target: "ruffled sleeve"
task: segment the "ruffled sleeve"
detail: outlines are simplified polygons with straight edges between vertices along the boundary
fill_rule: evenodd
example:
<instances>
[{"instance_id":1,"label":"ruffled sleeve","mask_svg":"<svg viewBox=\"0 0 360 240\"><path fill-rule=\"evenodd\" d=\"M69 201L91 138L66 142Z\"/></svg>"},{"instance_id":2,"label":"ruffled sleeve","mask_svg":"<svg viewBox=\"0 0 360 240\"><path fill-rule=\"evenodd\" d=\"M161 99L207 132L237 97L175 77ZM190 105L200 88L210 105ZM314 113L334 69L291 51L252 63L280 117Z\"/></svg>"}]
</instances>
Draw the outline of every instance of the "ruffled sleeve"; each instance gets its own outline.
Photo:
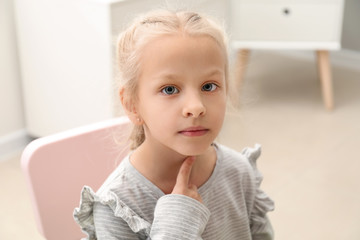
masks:
<instances>
[{"instance_id":1,"label":"ruffled sleeve","mask_svg":"<svg viewBox=\"0 0 360 240\"><path fill-rule=\"evenodd\" d=\"M179 239L179 235L183 240L187 239L191 240L200 239L210 216L209 210L201 203L189 197L175 194L166 195L160 198L157 203L154 214L154 220L152 225L140 217L131 209L118 199L117 195L108 193L105 197L100 197L89 187L85 186L82 191L81 198L80 207L74 210L74 218L81 228L89 236L85 239L91 240L95 240L99 238L104 239L108 239L108 233L97 237L96 232L93 214L94 210L94 205L97 203L110 207L116 217L119 217L125 221L132 232L137 233L138 237L133 236L134 239L139 239L140 235L144 239ZM123 237L119 235L115 236L110 236L117 239ZM126 233L124 231L117 229L119 233ZM117 228L122 227L117 224Z\"/></svg>"},{"instance_id":2,"label":"ruffled sleeve","mask_svg":"<svg viewBox=\"0 0 360 240\"><path fill-rule=\"evenodd\" d=\"M261 146L257 143L254 148L247 148L242 151L242 154L246 156L250 163L254 171L255 179L255 185L256 189L254 202L250 217L251 226L251 230L253 239L263 239L261 240L269 239L273 239L273 230L270 222L266 214L270 211L274 211L274 203L266 193L259 188L263 179L263 175L259 171L257 168L256 162L259 157L261 153Z\"/></svg>"},{"instance_id":3,"label":"ruffled sleeve","mask_svg":"<svg viewBox=\"0 0 360 240\"><path fill-rule=\"evenodd\" d=\"M81 193L81 199L79 208L75 208L73 215L75 220L80 226L83 232L84 232L89 236L85 239L91 240L95 240L97 239L95 231L95 227L93 214L93 210L95 203L100 203L109 207L114 212L114 216L122 218L128 225L135 234L141 232L146 235L149 235L151 226L151 224L140 217L137 214L121 201L115 193L109 192L105 196L99 197L89 186L85 186Z\"/></svg>"}]
</instances>

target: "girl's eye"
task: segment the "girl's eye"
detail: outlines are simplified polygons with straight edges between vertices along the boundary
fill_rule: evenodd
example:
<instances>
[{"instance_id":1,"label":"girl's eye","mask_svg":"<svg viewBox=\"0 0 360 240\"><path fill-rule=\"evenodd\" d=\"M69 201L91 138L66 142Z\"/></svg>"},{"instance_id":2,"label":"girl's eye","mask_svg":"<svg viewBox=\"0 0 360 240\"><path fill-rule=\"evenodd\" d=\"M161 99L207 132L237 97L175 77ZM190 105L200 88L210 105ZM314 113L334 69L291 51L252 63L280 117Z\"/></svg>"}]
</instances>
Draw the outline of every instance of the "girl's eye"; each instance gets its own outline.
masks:
<instances>
[{"instance_id":1,"label":"girl's eye","mask_svg":"<svg viewBox=\"0 0 360 240\"><path fill-rule=\"evenodd\" d=\"M167 86L161 90L161 92L167 95L172 95L177 93L180 91L174 86Z\"/></svg>"},{"instance_id":2,"label":"girl's eye","mask_svg":"<svg viewBox=\"0 0 360 240\"><path fill-rule=\"evenodd\" d=\"M204 91L210 91L208 92L213 91L214 91L216 90L218 86L216 84L212 83L206 83L208 84L204 84L202 87L203 92Z\"/></svg>"}]
</instances>

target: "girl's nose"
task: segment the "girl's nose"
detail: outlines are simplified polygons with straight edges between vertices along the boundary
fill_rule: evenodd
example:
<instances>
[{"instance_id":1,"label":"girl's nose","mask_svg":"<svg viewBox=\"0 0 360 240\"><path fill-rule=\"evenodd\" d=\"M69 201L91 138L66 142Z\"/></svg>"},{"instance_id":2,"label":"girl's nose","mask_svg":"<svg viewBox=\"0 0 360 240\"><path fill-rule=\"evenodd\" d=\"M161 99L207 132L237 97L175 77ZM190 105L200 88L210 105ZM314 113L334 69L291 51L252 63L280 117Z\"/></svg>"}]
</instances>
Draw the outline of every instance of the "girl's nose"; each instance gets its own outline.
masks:
<instances>
[{"instance_id":1,"label":"girl's nose","mask_svg":"<svg viewBox=\"0 0 360 240\"><path fill-rule=\"evenodd\" d=\"M186 117L192 117L197 118L206 114L206 109L200 96L193 94L195 95L190 96L186 96L185 103L183 109L183 116Z\"/></svg>"}]
</instances>

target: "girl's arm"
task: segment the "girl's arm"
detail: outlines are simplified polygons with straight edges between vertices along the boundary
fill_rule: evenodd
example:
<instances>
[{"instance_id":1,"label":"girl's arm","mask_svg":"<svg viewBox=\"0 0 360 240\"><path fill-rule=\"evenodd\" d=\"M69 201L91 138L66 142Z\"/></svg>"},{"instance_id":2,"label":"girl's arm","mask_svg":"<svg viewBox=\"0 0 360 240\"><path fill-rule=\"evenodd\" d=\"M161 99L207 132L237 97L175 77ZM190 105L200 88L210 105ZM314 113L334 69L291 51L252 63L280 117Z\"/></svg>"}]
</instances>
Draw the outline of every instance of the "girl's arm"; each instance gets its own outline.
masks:
<instances>
[{"instance_id":1,"label":"girl's arm","mask_svg":"<svg viewBox=\"0 0 360 240\"><path fill-rule=\"evenodd\" d=\"M194 240L201 239L201 236L210 217L210 211L202 204L202 200L197 190L197 187L189 182L192 165L194 161L194 157L188 157L184 162L181 167L178 174L176 183L173 190L172 194L161 197L156 205L153 222L150 235L152 239L169 239Z\"/></svg>"},{"instance_id":2,"label":"girl's arm","mask_svg":"<svg viewBox=\"0 0 360 240\"><path fill-rule=\"evenodd\" d=\"M114 211L107 205L97 202L94 206L93 214L94 218L94 223L96 235L96 238L87 238L90 240L117 240L121 239L132 240L139 240L139 234L137 234L129 227L128 223L121 218L114 215Z\"/></svg>"},{"instance_id":3,"label":"girl's arm","mask_svg":"<svg viewBox=\"0 0 360 240\"><path fill-rule=\"evenodd\" d=\"M264 216L262 223L262 224L253 225L252 228L252 239L255 240L273 240L274 238L274 234L272 226L267 216Z\"/></svg>"},{"instance_id":4,"label":"girl's arm","mask_svg":"<svg viewBox=\"0 0 360 240\"><path fill-rule=\"evenodd\" d=\"M96 236L98 240L108 240L123 239L132 240L141 239L162 240L166 239L169 240L173 239L180 240L200 240L203 232L210 216L210 212L201 202L201 198L197 191L196 186L189 184L189 179L193 162L193 158L187 158L180 169L175 187L174 188L172 194L166 195L160 198L157 203L154 213L154 219L152 225L145 226L146 222L144 220L144 227L140 222L132 224L119 217L114 216L114 212L109 206L99 203L95 203L93 213Z\"/></svg>"},{"instance_id":5,"label":"girl's arm","mask_svg":"<svg viewBox=\"0 0 360 240\"><path fill-rule=\"evenodd\" d=\"M254 182L255 192L252 205L252 209L250 215L251 228L252 240L270 240L274 239L274 234L272 226L270 221L267 215L268 212L274 210L274 203L270 197L263 191L259 188L263 179L263 176L260 172L257 167L256 162L259 157L261 153L261 146L257 143L254 148L248 148L244 149L242 153L247 157L252 168Z\"/></svg>"},{"instance_id":6,"label":"girl's arm","mask_svg":"<svg viewBox=\"0 0 360 240\"><path fill-rule=\"evenodd\" d=\"M155 210L155 215L150 234L151 239L156 240L160 239L195 240L200 240L207 223L210 216L209 210L201 203L187 196L171 194L163 197L159 200Z\"/></svg>"},{"instance_id":7,"label":"girl's arm","mask_svg":"<svg viewBox=\"0 0 360 240\"><path fill-rule=\"evenodd\" d=\"M140 231L136 233L129 226L129 224L121 218L114 216L113 210L108 206L97 202L94 207L94 221L96 236L97 240L136 240L140 239L163 240L169 240L173 239L180 240L200 240L210 215L209 210L201 203L187 196L174 194L170 194L160 198L156 206L154 216L154 220L150 228L139 229ZM96 238L89 238L89 240L93 240Z\"/></svg>"}]
</instances>

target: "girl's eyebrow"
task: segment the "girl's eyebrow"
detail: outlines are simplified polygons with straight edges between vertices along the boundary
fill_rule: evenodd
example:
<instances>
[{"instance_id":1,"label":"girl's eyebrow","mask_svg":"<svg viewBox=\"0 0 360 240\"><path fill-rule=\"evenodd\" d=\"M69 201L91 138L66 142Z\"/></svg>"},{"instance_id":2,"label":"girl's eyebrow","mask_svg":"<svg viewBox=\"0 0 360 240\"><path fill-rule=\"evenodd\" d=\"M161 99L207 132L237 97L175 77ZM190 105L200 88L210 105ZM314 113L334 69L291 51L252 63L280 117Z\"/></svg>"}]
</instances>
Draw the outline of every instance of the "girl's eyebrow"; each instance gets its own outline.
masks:
<instances>
[{"instance_id":1,"label":"girl's eyebrow","mask_svg":"<svg viewBox=\"0 0 360 240\"><path fill-rule=\"evenodd\" d=\"M181 78L181 76L174 73L164 72L163 73L159 73L157 76L157 78L167 80L175 80L179 78ZM208 77L216 75L223 75L225 74L224 70L216 68L205 72L206 73L202 74L203 76Z\"/></svg>"},{"instance_id":2,"label":"girl's eyebrow","mask_svg":"<svg viewBox=\"0 0 360 240\"><path fill-rule=\"evenodd\" d=\"M180 76L172 73L167 72L163 72L158 74L152 79L156 80L151 84L154 84L154 86L159 87L165 85L171 84L175 84L179 82L181 78Z\"/></svg>"},{"instance_id":3,"label":"girl's eyebrow","mask_svg":"<svg viewBox=\"0 0 360 240\"><path fill-rule=\"evenodd\" d=\"M221 75L223 75L226 73L222 70L218 69L217 69L215 69L208 72L210 73L204 75L208 76Z\"/></svg>"},{"instance_id":4,"label":"girl's eyebrow","mask_svg":"<svg viewBox=\"0 0 360 240\"><path fill-rule=\"evenodd\" d=\"M154 84L159 85L173 84L177 84L181 83L182 75L175 72L167 71L163 71L154 76L155 81ZM204 71L199 77L203 79L210 80L218 80L225 78L225 71L221 68L212 68L207 71ZM215 78L216 79L211 79L211 78Z\"/></svg>"},{"instance_id":5,"label":"girl's eyebrow","mask_svg":"<svg viewBox=\"0 0 360 240\"><path fill-rule=\"evenodd\" d=\"M158 80L166 82L167 81L173 81L180 78L180 76L172 73L161 73L156 76L156 77Z\"/></svg>"}]
</instances>

